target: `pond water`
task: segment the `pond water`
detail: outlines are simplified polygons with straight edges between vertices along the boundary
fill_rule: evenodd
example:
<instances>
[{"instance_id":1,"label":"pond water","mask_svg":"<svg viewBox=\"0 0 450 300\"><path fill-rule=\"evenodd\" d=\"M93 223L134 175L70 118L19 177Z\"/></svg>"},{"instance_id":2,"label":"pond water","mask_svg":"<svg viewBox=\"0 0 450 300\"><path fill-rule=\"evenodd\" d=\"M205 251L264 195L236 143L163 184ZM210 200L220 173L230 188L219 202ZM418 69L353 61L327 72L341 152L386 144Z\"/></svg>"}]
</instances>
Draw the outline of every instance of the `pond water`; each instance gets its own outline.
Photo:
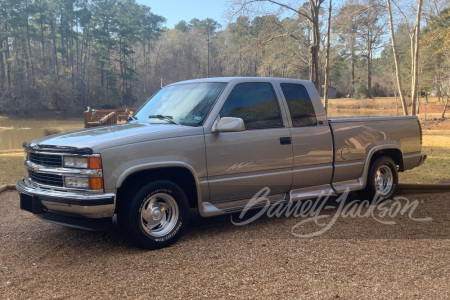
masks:
<instances>
[{"instance_id":1,"label":"pond water","mask_svg":"<svg viewBox=\"0 0 450 300\"><path fill-rule=\"evenodd\" d=\"M22 143L27 142L32 140L52 133L65 132L84 128L84 123L83 119L67 119L63 120L47 119L14 119L0 118L0 151L18 149L22 149Z\"/></svg>"}]
</instances>

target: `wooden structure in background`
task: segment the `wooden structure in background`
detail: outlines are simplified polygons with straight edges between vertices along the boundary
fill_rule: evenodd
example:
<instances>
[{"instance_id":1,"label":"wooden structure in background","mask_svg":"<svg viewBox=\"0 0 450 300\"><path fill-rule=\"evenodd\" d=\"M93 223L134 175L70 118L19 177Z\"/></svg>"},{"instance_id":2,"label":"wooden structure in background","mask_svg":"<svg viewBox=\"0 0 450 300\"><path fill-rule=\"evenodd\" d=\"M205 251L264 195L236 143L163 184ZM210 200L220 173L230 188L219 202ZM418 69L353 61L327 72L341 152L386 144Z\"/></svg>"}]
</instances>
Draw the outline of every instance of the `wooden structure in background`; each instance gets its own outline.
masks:
<instances>
[{"instance_id":1,"label":"wooden structure in background","mask_svg":"<svg viewBox=\"0 0 450 300\"><path fill-rule=\"evenodd\" d=\"M136 109L98 109L100 110L84 111L84 120L85 128L89 128L99 126L112 125L116 124L125 123L131 115Z\"/></svg>"}]
</instances>

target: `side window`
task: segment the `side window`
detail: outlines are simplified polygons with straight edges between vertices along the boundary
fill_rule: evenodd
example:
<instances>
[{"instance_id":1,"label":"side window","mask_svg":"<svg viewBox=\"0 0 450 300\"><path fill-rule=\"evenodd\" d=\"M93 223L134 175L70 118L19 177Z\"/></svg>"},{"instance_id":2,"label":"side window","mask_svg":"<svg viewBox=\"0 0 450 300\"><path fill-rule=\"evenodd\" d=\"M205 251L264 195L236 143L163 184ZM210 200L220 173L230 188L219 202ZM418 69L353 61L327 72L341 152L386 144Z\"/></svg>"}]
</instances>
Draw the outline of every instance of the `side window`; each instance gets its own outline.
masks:
<instances>
[{"instance_id":1,"label":"side window","mask_svg":"<svg viewBox=\"0 0 450 300\"><path fill-rule=\"evenodd\" d=\"M270 83L242 83L236 85L228 97L220 113L220 117L237 117L243 119L247 130L255 129L274 128L284 127L278 102L272 86Z\"/></svg>"},{"instance_id":2,"label":"side window","mask_svg":"<svg viewBox=\"0 0 450 300\"><path fill-rule=\"evenodd\" d=\"M282 83L280 85L288 105L294 127L313 126L317 125L317 120L315 112L311 100L307 91L305 87L301 84Z\"/></svg>"}]
</instances>

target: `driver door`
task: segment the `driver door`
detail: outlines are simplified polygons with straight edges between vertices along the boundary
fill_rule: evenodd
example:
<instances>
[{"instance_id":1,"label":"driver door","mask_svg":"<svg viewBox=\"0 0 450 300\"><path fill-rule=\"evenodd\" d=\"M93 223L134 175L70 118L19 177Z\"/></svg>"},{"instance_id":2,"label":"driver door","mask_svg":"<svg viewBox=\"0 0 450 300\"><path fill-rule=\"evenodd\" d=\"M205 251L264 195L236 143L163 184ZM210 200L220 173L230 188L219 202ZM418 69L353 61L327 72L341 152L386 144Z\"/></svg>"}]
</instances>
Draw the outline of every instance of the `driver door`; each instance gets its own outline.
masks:
<instances>
[{"instance_id":1,"label":"driver door","mask_svg":"<svg viewBox=\"0 0 450 300\"><path fill-rule=\"evenodd\" d=\"M205 135L209 187L211 203L223 202L251 198L263 188L270 187L270 194L278 194L287 192L291 189L293 162L293 152L290 132L283 121L280 104L271 82L247 82L235 84L220 112L220 117L234 117L243 119L246 130L238 132L229 132L211 133Z\"/></svg>"}]
</instances>

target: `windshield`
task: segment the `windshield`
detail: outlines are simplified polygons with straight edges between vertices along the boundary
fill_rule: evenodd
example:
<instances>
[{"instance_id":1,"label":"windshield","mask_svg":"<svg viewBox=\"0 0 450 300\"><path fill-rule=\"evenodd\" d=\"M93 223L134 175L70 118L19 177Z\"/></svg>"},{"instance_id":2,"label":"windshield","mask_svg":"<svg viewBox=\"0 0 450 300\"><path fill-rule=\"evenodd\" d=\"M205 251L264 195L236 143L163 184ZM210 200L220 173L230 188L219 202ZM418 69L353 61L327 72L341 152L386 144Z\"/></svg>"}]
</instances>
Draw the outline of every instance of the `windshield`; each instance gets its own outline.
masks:
<instances>
[{"instance_id":1,"label":"windshield","mask_svg":"<svg viewBox=\"0 0 450 300\"><path fill-rule=\"evenodd\" d=\"M132 116L139 121L147 121L151 123L169 123L193 126L197 126L201 125L224 87L227 83L188 83L164 87L151 98Z\"/></svg>"}]
</instances>

